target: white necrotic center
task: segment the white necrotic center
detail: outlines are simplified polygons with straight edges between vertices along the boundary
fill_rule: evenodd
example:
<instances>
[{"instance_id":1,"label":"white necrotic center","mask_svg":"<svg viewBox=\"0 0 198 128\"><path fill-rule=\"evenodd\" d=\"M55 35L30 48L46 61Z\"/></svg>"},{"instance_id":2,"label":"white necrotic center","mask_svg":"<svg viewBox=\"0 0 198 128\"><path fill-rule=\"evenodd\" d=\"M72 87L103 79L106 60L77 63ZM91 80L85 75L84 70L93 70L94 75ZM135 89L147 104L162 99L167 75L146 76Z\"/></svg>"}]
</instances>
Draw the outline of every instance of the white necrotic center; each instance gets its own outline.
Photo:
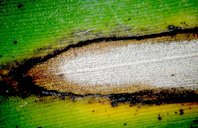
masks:
<instances>
[{"instance_id":1,"label":"white necrotic center","mask_svg":"<svg viewBox=\"0 0 198 128\"><path fill-rule=\"evenodd\" d=\"M60 66L59 74L63 74L66 80L78 85L89 86L96 86L98 85L103 86L112 85L116 86L125 85L131 85L139 83L159 87L188 87L196 89L198 86L198 40L193 40L189 41L155 43L129 44L124 46L112 47L108 47L103 50L95 52L87 52L80 54L75 57L71 59L65 59Z\"/></svg>"}]
</instances>

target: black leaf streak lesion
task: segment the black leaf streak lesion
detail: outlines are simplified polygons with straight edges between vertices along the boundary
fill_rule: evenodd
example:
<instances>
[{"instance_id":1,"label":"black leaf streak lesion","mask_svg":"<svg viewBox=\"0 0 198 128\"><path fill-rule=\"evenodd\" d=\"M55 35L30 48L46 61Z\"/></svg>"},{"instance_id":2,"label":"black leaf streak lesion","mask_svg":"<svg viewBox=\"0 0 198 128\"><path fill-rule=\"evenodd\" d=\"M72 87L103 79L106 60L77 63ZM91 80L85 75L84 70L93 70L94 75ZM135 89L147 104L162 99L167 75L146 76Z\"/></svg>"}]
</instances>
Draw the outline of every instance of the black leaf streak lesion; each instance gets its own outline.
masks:
<instances>
[{"instance_id":1,"label":"black leaf streak lesion","mask_svg":"<svg viewBox=\"0 0 198 128\"><path fill-rule=\"evenodd\" d=\"M157 118L160 122L162 120L162 116L159 114Z\"/></svg>"},{"instance_id":2,"label":"black leaf streak lesion","mask_svg":"<svg viewBox=\"0 0 198 128\"><path fill-rule=\"evenodd\" d=\"M20 9L24 8L24 4L22 3L18 3L17 6L18 9Z\"/></svg>"},{"instance_id":3,"label":"black leaf streak lesion","mask_svg":"<svg viewBox=\"0 0 198 128\"><path fill-rule=\"evenodd\" d=\"M173 25L168 25L167 29L168 27L168 31L177 31L183 29L181 27Z\"/></svg>"},{"instance_id":4,"label":"black leaf streak lesion","mask_svg":"<svg viewBox=\"0 0 198 128\"><path fill-rule=\"evenodd\" d=\"M182 109L179 110L180 114L180 115L184 115L184 110Z\"/></svg>"},{"instance_id":5,"label":"black leaf streak lesion","mask_svg":"<svg viewBox=\"0 0 198 128\"><path fill-rule=\"evenodd\" d=\"M16 40L14 40L13 43L15 45L19 42Z\"/></svg>"},{"instance_id":6,"label":"black leaf streak lesion","mask_svg":"<svg viewBox=\"0 0 198 128\"><path fill-rule=\"evenodd\" d=\"M127 126L127 123L122 124L125 126Z\"/></svg>"},{"instance_id":7,"label":"black leaf streak lesion","mask_svg":"<svg viewBox=\"0 0 198 128\"><path fill-rule=\"evenodd\" d=\"M117 104L124 103L129 103L130 105L137 104L158 104L156 105L167 103L173 103L194 102L198 102L198 94L193 91L187 90L184 91L179 93L175 93L174 89L170 89L173 91L167 90L163 90L159 92L156 92L152 90L147 90L133 93L113 94L106 95L96 94L90 94L82 95L74 94L69 92L65 92L65 93L52 90L47 90L40 86L35 84L31 77L25 75L27 71L33 67L33 66L44 62L60 54L69 50L69 49L88 45L92 43L98 43L102 41L114 41L134 39L139 40L146 39L163 36L171 36L175 35L179 33L196 33L198 32L198 28L188 29L181 29L174 26L168 26L169 31L161 33L149 35L142 36L124 37L114 37L100 38L84 41L80 41L80 42L76 44L72 44L63 49L56 50L55 49L53 53L46 55L48 56L42 57L32 58L28 60L25 60L21 63L16 63L16 65L10 69L10 72L6 75L1 75L0 73L0 85L1 83L0 89L0 93L6 96L20 96L24 98L25 98L31 95L34 95L42 97L43 96L55 96L59 97L64 100L66 96L67 98L68 96L71 100L75 100L75 98L90 96L95 96L106 97L110 99L112 107L115 107L119 105ZM8 65L2 65L1 68L7 68L10 66ZM15 82L16 88L13 88L12 84L10 83ZM13 41L13 45L17 43L17 41ZM181 116L184 113L180 111Z\"/></svg>"}]
</instances>

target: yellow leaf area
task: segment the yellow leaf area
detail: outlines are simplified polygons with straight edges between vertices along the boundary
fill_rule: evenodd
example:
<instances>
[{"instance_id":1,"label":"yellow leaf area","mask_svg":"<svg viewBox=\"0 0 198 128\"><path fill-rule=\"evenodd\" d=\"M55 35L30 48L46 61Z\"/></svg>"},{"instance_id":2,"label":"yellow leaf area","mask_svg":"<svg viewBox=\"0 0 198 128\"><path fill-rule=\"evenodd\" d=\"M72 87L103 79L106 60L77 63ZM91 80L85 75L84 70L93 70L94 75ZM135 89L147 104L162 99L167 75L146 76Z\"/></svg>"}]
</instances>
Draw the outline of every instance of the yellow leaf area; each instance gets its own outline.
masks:
<instances>
[{"instance_id":1,"label":"yellow leaf area","mask_svg":"<svg viewBox=\"0 0 198 128\"><path fill-rule=\"evenodd\" d=\"M16 97L11 97L0 104L1 118L0 127L26 127L30 128L41 127L65 127L72 128L70 127L81 128L104 128L109 127L107 128L136 127L140 128L143 127L177 127L184 128L192 126L197 126L198 104L196 103L176 103L172 104L152 105L131 105L127 103L122 103L115 107L112 107L111 102L108 98L102 97L95 97L89 96L85 98L78 98L71 100L70 98L62 99L55 97L38 97L32 96L28 98L23 99Z\"/></svg>"}]
</instances>

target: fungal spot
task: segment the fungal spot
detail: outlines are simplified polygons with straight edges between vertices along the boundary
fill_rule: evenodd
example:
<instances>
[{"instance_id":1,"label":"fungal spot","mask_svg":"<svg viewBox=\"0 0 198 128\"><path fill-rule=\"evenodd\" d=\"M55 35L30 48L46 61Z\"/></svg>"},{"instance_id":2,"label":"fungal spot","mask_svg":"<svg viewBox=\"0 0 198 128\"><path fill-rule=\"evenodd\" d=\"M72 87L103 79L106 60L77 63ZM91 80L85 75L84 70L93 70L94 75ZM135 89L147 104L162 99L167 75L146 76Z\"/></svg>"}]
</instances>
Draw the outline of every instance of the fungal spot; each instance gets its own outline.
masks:
<instances>
[{"instance_id":1,"label":"fungal spot","mask_svg":"<svg viewBox=\"0 0 198 128\"><path fill-rule=\"evenodd\" d=\"M50 45L48 46L42 47L37 49L38 52L47 50L52 49L52 46ZM56 52L56 51L55 50L55 52Z\"/></svg>"},{"instance_id":2,"label":"fungal spot","mask_svg":"<svg viewBox=\"0 0 198 128\"><path fill-rule=\"evenodd\" d=\"M75 102L75 97L74 96L70 96L70 100L74 102Z\"/></svg>"},{"instance_id":3,"label":"fungal spot","mask_svg":"<svg viewBox=\"0 0 198 128\"><path fill-rule=\"evenodd\" d=\"M180 34L174 37L166 36L146 39L138 40L134 39L130 40L110 41L102 41L99 43L95 42L84 46L78 45L80 47L73 48L63 52L52 58L44 62L34 66L34 67L27 71L26 76L31 77L34 83L47 90L54 90L60 92L68 92L81 95L88 94L99 94L106 95L110 94L131 93L139 92L147 90L153 90L178 89L178 91L182 90L196 90L198 81L198 59L198 40L192 35L190 39L184 34ZM173 70L177 77L173 80L171 74ZM117 103L112 102L112 106L116 106ZM119 98L119 100L125 100L125 98L123 99ZM150 99L157 97L149 97Z\"/></svg>"},{"instance_id":4,"label":"fungal spot","mask_svg":"<svg viewBox=\"0 0 198 128\"><path fill-rule=\"evenodd\" d=\"M179 110L181 116L182 115L184 114L184 110L182 109Z\"/></svg>"},{"instance_id":5,"label":"fungal spot","mask_svg":"<svg viewBox=\"0 0 198 128\"><path fill-rule=\"evenodd\" d=\"M117 107L118 105L119 104L115 101L112 101L111 104L112 107Z\"/></svg>"},{"instance_id":6,"label":"fungal spot","mask_svg":"<svg viewBox=\"0 0 198 128\"><path fill-rule=\"evenodd\" d=\"M196 120L193 120L193 124L198 124L198 119L194 119Z\"/></svg>"},{"instance_id":7,"label":"fungal spot","mask_svg":"<svg viewBox=\"0 0 198 128\"><path fill-rule=\"evenodd\" d=\"M61 99L64 100L65 100L65 96L61 96Z\"/></svg>"},{"instance_id":8,"label":"fungal spot","mask_svg":"<svg viewBox=\"0 0 198 128\"><path fill-rule=\"evenodd\" d=\"M125 126L128 124L126 123L122 124Z\"/></svg>"},{"instance_id":9,"label":"fungal spot","mask_svg":"<svg viewBox=\"0 0 198 128\"><path fill-rule=\"evenodd\" d=\"M32 94L60 96L67 94L76 94L74 95L69 95L69 98L74 101L75 97L99 94L103 96L104 95L112 100L112 107L116 106L120 103L125 102L132 104L142 103L143 104L155 104L190 101L196 99L194 94L190 92L197 87L198 81L192 76L197 76L196 67L193 66L197 64L197 37L191 36L186 37L186 34L177 36L165 36L152 38L153 36L132 39L115 41L116 37L104 41L104 39L97 39L91 43L86 41L84 46L82 42L74 46L69 47L62 51L59 51L54 54L50 54L42 59L38 58L29 60L22 66L13 73L15 79L19 81L19 87L26 95L28 91ZM171 74L174 71L177 75L178 79L174 80L171 84L167 85L171 79ZM187 76L191 80L185 83L187 79L183 76ZM177 61L182 62L178 67ZM163 93L152 93L155 91ZM149 54L150 58L146 59ZM187 74L192 72L193 70L193 74ZM189 89L191 91L184 92ZM166 91L161 92L161 89ZM184 86L181 90L182 84ZM20 71L20 77L18 75ZM174 91L175 88L178 91Z\"/></svg>"},{"instance_id":10,"label":"fungal spot","mask_svg":"<svg viewBox=\"0 0 198 128\"><path fill-rule=\"evenodd\" d=\"M182 25L188 26L189 25L185 23L187 22L181 22Z\"/></svg>"},{"instance_id":11,"label":"fungal spot","mask_svg":"<svg viewBox=\"0 0 198 128\"><path fill-rule=\"evenodd\" d=\"M162 120L162 116L161 118L160 113L157 118L160 122Z\"/></svg>"},{"instance_id":12,"label":"fungal spot","mask_svg":"<svg viewBox=\"0 0 198 128\"><path fill-rule=\"evenodd\" d=\"M19 41L15 40L14 39L13 44L17 44L18 42Z\"/></svg>"},{"instance_id":13,"label":"fungal spot","mask_svg":"<svg viewBox=\"0 0 198 128\"><path fill-rule=\"evenodd\" d=\"M65 76L62 74L57 75L62 78Z\"/></svg>"},{"instance_id":14,"label":"fungal spot","mask_svg":"<svg viewBox=\"0 0 198 128\"><path fill-rule=\"evenodd\" d=\"M170 25L167 27L169 31L181 30L182 28L177 26L171 25Z\"/></svg>"},{"instance_id":15,"label":"fungal spot","mask_svg":"<svg viewBox=\"0 0 198 128\"><path fill-rule=\"evenodd\" d=\"M43 48L39 48L36 50L40 51L44 49Z\"/></svg>"},{"instance_id":16,"label":"fungal spot","mask_svg":"<svg viewBox=\"0 0 198 128\"><path fill-rule=\"evenodd\" d=\"M21 3L18 3L17 8L21 9L22 8L25 6Z\"/></svg>"}]
</instances>

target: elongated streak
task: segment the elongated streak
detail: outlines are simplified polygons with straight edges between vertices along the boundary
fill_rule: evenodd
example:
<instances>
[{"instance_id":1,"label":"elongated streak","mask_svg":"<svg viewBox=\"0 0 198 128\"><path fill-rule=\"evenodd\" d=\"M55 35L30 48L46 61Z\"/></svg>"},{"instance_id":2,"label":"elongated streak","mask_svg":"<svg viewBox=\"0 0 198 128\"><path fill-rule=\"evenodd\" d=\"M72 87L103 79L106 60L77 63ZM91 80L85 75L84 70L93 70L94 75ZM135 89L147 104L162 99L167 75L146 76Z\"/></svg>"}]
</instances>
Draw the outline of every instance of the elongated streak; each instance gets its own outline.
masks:
<instances>
[{"instance_id":1,"label":"elongated streak","mask_svg":"<svg viewBox=\"0 0 198 128\"><path fill-rule=\"evenodd\" d=\"M32 76L34 81L39 85L51 90L57 90L63 92L71 92L79 94L96 93L104 94L117 93L127 93L150 89L169 88L181 88L197 90L198 86L198 39L190 39L192 40L166 41L158 41L148 40L148 42L140 43L135 43L132 41L102 42L100 43L73 49L61 54L45 63L36 66L27 73Z\"/></svg>"}]
</instances>

